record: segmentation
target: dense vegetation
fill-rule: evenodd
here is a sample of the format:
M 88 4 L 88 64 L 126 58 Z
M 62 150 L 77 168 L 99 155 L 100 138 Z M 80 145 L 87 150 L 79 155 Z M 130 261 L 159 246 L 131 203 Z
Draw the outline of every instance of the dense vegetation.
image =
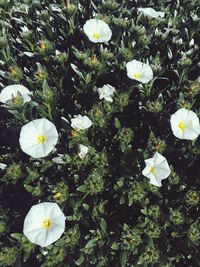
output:
M 199 117 L 200 67 L 200 13 L 199 0 L 140 0 L 136 1 L 114 0 L 103 1 L 99 0 L 88 1 L 84 0 L 65 1 L 57 0 L 0 0 L 0 90 L 9 85 L 20 84 L 32 91 L 31 100 L 24 104 L 19 95 L 19 100 L 9 103 L 10 107 L 0 106 L 0 162 L 7 165 L 0 168 L 0 266 L 58 267 L 89 266 L 101 267 L 150 266 L 166 267 L 176 266 L 197 267 L 199 263 L 198 256 L 200 240 L 199 207 L 199 138 L 193 141 L 178 139 L 173 135 L 170 125 L 170 116 L 181 108 L 192 109 Z M 59 240 L 45 249 L 32 243 L 23 235 L 23 225 L 24 219 L 31 206 L 44 201 L 57 203 L 67 218 L 65 232 Z M 21 150 L 19 140 L 21 127 L 30 121 L 44 117 L 54 123 L 60 136 L 54 151 L 44 158 L 32 158 Z M 144 160 L 153 156 L 156 151 L 167 158 L 171 171 L 170 177 L 162 181 L 162 187 L 153 186 L 142 174 L 145 164 Z M 104 43 L 92 43 L 82 29 L 85 22 L 94 17 L 105 21 L 112 30 L 111 41 Z M 126 71 L 126 63 L 134 59 L 149 63 L 153 71 L 154 78 L 149 82 L 144 84 L 129 78 Z M 75 131 L 70 123 L 71 118 L 78 114 L 87 115 L 93 123 L 87 130 Z M 99 98 L 98 88 L 110 83 L 116 90 L 112 102 Z M 137 11 L 138 7 L 151 7 L 166 14 L 163 18 L 153 18 Z M 78 155 L 80 143 L 90 148 L 83 159 Z

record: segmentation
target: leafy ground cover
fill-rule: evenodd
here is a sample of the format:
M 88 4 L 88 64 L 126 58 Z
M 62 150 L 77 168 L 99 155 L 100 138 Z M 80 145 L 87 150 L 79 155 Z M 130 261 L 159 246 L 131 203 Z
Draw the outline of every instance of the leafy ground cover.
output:
M 199 1 L 195 0 L 148 0 L 128 1 L 118 0 L 99 1 L 59 1 L 0 0 L 0 92 L 7 86 L 21 84 L 30 91 L 28 102 L 20 92 L 0 107 L 0 256 L 0 266 L 57 266 L 109 267 L 162 266 L 199 266 L 198 258 L 200 238 L 199 211 L 199 138 L 188 140 L 175 136 L 170 123 L 171 116 L 180 109 L 191 110 L 199 117 L 200 67 L 199 43 L 200 13 Z M 65 230 L 61 238 L 47 247 L 42 247 L 31 242 L 23 233 L 23 224 L 28 212 L 32 206 L 44 202 L 56 202 L 66 217 Z M 58 139 L 52 151 L 43 157 L 32 157 L 22 150 L 23 137 L 20 143 L 20 134 L 25 124 L 43 117 L 54 124 L 58 133 Z M 153 157 L 156 152 L 164 156 L 169 165 L 170 174 L 161 182 L 162 186 L 152 185 L 152 180 L 142 174 L 145 167 L 145 160 Z M 85 23 L 94 17 L 108 24 L 112 34 L 109 40 L 101 42 L 96 31 L 90 39 L 84 30 Z M 142 82 L 142 75 L 138 69 L 131 79 L 127 74 L 127 63 L 136 60 L 150 66 L 153 75 L 148 82 Z M 72 124 L 75 115 L 87 116 L 92 124 L 85 128 L 85 122 L 76 122 L 82 130 Z M 148 12 L 140 9 L 148 7 L 163 13 Z M 182 120 L 179 124 L 180 131 L 184 131 L 185 126 Z M 198 137 L 198 123 L 190 127 L 195 127 Z M 40 136 L 40 143 L 47 141 Z

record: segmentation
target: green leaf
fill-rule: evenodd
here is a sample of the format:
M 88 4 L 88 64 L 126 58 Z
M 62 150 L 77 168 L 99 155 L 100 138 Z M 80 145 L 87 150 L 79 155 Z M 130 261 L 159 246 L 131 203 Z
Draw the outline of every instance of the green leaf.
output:
M 85 193 L 87 190 L 87 186 L 86 185 L 82 185 L 78 187 L 77 190 L 77 191 Z
M 50 89 L 50 88 L 46 79 L 43 81 L 43 90 L 45 91 L 49 91 Z
M 79 71 L 77 66 L 72 63 L 71 64 L 70 63 L 71 67 L 78 75 L 80 77 L 84 80 L 84 76 L 83 76 L 82 72 Z
M 85 247 L 86 248 L 91 248 L 95 246 L 96 244 L 96 240 L 94 239 L 90 239 L 92 240 L 89 240 Z
M 136 263 L 139 265 L 143 265 L 144 263 L 144 258 L 142 257 L 140 257 L 138 262 Z
M 134 197 L 132 196 L 128 196 L 129 205 L 130 207 L 133 203 L 133 201 Z
M 26 252 L 25 250 L 23 257 L 23 262 L 25 263 L 27 261 L 31 254 L 31 251 Z
M 120 203 L 121 205 L 125 203 L 125 198 L 122 194 L 120 197 Z
M 25 189 L 29 192 L 32 192 L 33 188 L 32 186 L 25 184 L 24 185 Z
M 14 233 L 10 235 L 12 236 L 10 237 L 14 237 L 12 238 L 19 240 L 21 239 L 23 235 L 19 233 Z
M 120 254 L 120 261 L 121 267 L 124 267 L 125 266 L 128 259 L 128 251 L 122 251 Z
M 85 210 L 89 210 L 89 205 L 84 203 L 83 206 L 83 207 Z
M 66 219 L 68 221 L 72 221 L 73 220 L 73 216 L 67 216 Z
M 75 263 L 78 267 L 79 266 L 85 261 L 85 258 L 83 254 L 81 254 L 79 258 Z
M 101 217 L 100 226 L 101 228 L 104 233 L 108 232 L 107 231 L 107 226 L 106 221 L 102 218 Z
M 119 245 L 115 242 L 114 242 L 111 247 L 113 250 L 118 250 L 119 249 Z
M 121 128 L 121 124 L 118 118 L 115 118 L 115 119 L 114 123 L 116 128 L 118 129 Z
M 123 229 L 125 231 L 129 231 L 129 226 L 125 223 L 124 222 Z
M 65 245 L 65 240 L 63 239 L 58 240 L 55 244 L 57 246 L 61 247 Z

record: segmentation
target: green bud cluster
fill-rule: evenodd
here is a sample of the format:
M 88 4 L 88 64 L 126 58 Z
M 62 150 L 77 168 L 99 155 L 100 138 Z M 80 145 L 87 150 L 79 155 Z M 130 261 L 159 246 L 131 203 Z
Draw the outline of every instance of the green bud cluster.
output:
M 198 221 L 197 221 L 193 223 L 192 223 L 189 228 L 187 234 L 188 237 L 191 241 L 192 242 L 196 245 L 198 246 L 200 243 L 200 225 Z
M 143 254 L 140 256 L 138 264 L 142 265 L 146 264 L 153 265 L 151 264 L 156 264 L 159 260 L 160 255 L 159 254 L 158 250 L 153 246 L 148 246 Z
M 171 222 L 175 225 L 179 225 L 183 224 L 185 219 L 184 220 L 184 216 L 183 213 L 177 210 L 171 210 L 170 212 L 170 216 L 169 218 Z
M 200 232 L 198 219 L 199 205 L 198 177 L 199 165 L 199 154 L 198 139 L 186 140 L 176 137 L 171 124 L 171 115 L 181 108 L 192 110 L 199 117 L 199 95 L 200 91 L 199 68 L 199 0 L 175 1 L 158 0 L 154 1 L 98 0 L 89 1 L 81 0 L 33 0 L 0 0 L 0 94 L 5 87 L 17 84 L 25 86 L 31 93 L 29 102 L 25 102 L 23 96 L 20 92 L 11 95 L 7 102 L 0 104 L 0 266 L 83 267 L 118 267 L 153 266 L 157 267 L 196 266 L 199 252 Z M 66 226 L 63 235 L 48 247 L 40 247 L 30 242 L 23 233 L 23 224 L 26 215 L 31 206 L 43 202 L 58 203 L 66 218 Z M 46 157 L 40 158 L 31 157 L 22 151 L 19 140 L 22 127 L 29 122 L 41 118 L 46 118 L 54 124 L 58 133 L 58 140 L 56 146 Z M 172 173 L 157 187 L 144 174 L 145 160 L 153 157 L 156 152 L 166 157 Z M 95 32 L 89 37 L 84 26 L 91 19 L 100 19 L 107 23 L 112 33 L 110 41 L 100 41 L 102 36 Z M 145 83 L 141 73 L 128 73 L 128 62 L 135 60 L 149 65 L 153 73 L 152 79 Z M 87 116 L 92 122 L 91 127 L 82 130 L 72 126 L 72 119 L 77 115 Z M 87 155 L 81 154 L 81 145 L 86 146 Z M 177 126 L 180 132 L 184 130 L 184 125 Z M 33 137 L 31 133 L 27 140 L 32 142 Z M 155 169 L 149 169 L 151 176 Z
M 146 193 L 144 189 L 143 184 L 138 182 L 134 182 L 131 187 L 130 189 L 129 187 L 128 194 L 128 201 L 129 205 L 132 205 L 134 203 L 139 203 L 137 202 L 141 203 L 144 199 L 146 195 Z
M 132 252 L 134 255 L 137 251 L 137 247 L 142 243 L 142 240 L 140 236 L 134 229 L 130 229 L 127 225 L 124 225 L 122 234 L 121 235 L 120 244 L 121 242 L 121 248 L 124 250 L 128 250 Z
M 149 222 L 146 229 L 145 228 L 145 233 L 151 238 L 159 238 L 159 237 L 161 233 L 161 227 L 158 225 L 159 224 L 152 221 L 149 221 Z
M 13 163 L 12 165 L 11 163 L 11 165 L 7 167 L 6 172 L 3 178 L 4 181 L 15 184 L 21 177 L 22 172 L 20 164 Z

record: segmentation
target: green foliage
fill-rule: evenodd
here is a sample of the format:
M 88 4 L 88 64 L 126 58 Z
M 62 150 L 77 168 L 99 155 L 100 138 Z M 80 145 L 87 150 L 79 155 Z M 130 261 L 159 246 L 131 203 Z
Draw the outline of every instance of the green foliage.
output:
M 199 0 L 157 0 L 139 1 L 110 0 L 106 1 L 64 0 L 0 0 L 0 88 L 16 83 L 26 86 L 32 93 L 32 102 L 24 103 L 20 94 L 8 104 L 9 113 L 5 107 L 0 107 L 0 162 L 7 164 L 6 168 L 0 170 L 0 266 L 83 267 L 122 267 L 151 266 L 160 267 L 187 266 L 197 266 L 200 241 L 200 227 L 198 219 L 199 193 L 198 187 L 199 181 L 199 142 L 180 140 L 174 137 L 170 128 L 169 116 L 182 107 L 190 108 L 200 115 L 199 105 L 200 81 L 199 57 L 200 23 Z M 41 248 L 33 244 L 22 234 L 24 218 L 32 205 L 44 201 L 57 202 L 66 216 L 66 230 L 58 241 L 47 248 Z M 55 124 L 59 134 L 58 146 L 45 158 L 41 159 L 30 158 L 21 151 L 19 144 L 19 133 L 21 126 L 30 121 L 42 117 L 47 118 Z M 165 180 L 160 188 L 153 186 L 142 174 L 145 159 L 151 157 L 156 151 L 167 157 L 171 170 L 170 176 Z M 98 17 L 108 23 L 112 30 L 112 37 L 109 43 L 97 44 L 90 42 L 82 29 L 85 22 L 92 17 Z M 126 72 L 126 63 L 133 59 L 150 62 L 155 77 L 150 83 L 143 84 L 128 78 Z M 70 122 L 71 117 L 78 114 L 87 115 L 94 124 L 87 130 L 75 131 L 60 118 L 64 117 Z M 116 92 L 112 103 L 99 99 L 98 89 L 105 84 L 110 84 L 115 87 Z M 165 17 L 157 19 L 148 17 L 137 12 L 137 7 L 148 7 L 165 12 Z M 90 151 L 82 160 L 78 155 L 78 148 L 81 143 L 88 146 Z

